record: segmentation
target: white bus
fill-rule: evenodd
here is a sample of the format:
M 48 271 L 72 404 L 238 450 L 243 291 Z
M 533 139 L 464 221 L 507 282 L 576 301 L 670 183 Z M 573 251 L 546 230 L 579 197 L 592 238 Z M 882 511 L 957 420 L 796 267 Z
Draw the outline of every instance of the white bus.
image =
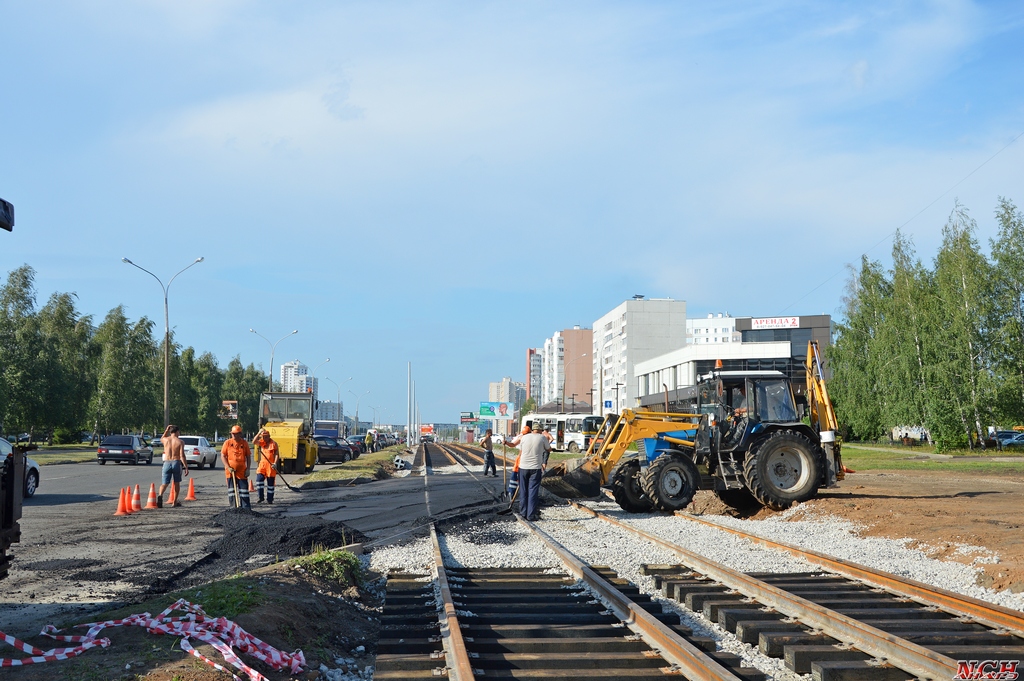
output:
M 552 443 L 553 449 L 557 451 L 567 451 L 573 454 L 586 451 L 604 420 L 601 416 L 577 413 L 562 413 L 540 414 L 534 413 L 526 416 L 522 419 L 522 424 L 532 426 L 537 422 L 542 428 L 547 428 L 554 439 Z

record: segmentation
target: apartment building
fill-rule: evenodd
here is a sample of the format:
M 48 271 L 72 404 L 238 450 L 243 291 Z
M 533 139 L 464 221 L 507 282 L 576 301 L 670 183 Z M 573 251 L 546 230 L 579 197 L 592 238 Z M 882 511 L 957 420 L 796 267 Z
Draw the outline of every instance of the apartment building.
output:
M 280 381 L 282 392 L 307 392 L 312 391 L 315 401 L 318 396 L 318 380 L 310 376 L 308 367 L 297 360 L 282 364 L 280 368 Z
M 538 406 L 552 402 L 561 402 L 564 394 L 567 403 L 571 395 L 575 395 L 575 401 L 591 403 L 592 382 L 590 375 L 590 353 L 593 340 L 593 330 L 577 325 L 570 329 L 555 332 L 552 337 L 545 340 L 542 355 L 541 397 L 538 401 Z
M 635 296 L 616 307 L 600 318 L 593 325 L 591 384 L 596 392 L 594 404 L 599 408 L 598 413 L 618 412 L 635 404 L 637 396 L 637 383 L 634 377 L 634 365 L 686 345 L 686 302 L 672 299 L 647 299 L 642 296 Z
M 736 318 L 731 317 L 728 312 L 723 313 L 710 313 L 705 317 L 686 319 L 686 345 L 699 344 L 737 343 L 741 341 L 741 334 L 736 328 Z

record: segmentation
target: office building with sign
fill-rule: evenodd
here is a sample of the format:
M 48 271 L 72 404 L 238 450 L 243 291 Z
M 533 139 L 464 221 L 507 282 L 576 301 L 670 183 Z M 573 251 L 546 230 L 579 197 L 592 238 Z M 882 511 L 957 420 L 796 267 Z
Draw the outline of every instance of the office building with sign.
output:
M 832 334 L 830 315 L 766 317 L 739 317 L 734 320 L 739 342 L 697 343 L 687 344 L 669 352 L 636 364 L 634 371 L 635 388 L 638 406 L 663 407 L 667 398 L 670 408 L 675 400 L 675 390 L 695 385 L 699 376 L 712 372 L 717 361 L 722 361 L 722 370 L 735 371 L 777 370 L 789 377 L 797 394 L 802 395 L 805 389 L 805 363 L 808 341 L 816 340 L 823 349 L 830 345 Z

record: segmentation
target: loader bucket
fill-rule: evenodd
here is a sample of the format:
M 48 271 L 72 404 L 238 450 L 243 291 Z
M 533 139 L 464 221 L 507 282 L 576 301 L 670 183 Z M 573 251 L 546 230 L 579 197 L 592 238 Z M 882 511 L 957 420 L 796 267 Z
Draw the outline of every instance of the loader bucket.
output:
M 543 487 L 558 496 L 567 499 L 595 497 L 601 495 L 602 475 L 601 469 L 598 463 L 589 459 L 571 459 L 558 464 L 547 471 L 541 481 Z

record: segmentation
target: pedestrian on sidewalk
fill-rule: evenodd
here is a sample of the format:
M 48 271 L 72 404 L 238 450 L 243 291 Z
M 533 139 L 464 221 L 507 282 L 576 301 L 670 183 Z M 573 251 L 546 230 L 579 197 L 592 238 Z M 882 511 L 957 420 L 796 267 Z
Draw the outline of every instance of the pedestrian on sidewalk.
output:
M 373 434 L 368 431 L 365 438 L 365 445 L 367 453 L 374 453 L 374 441 Z
M 488 469 L 490 469 L 492 477 L 496 477 L 496 469 L 495 458 L 493 450 L 492 436 L 493 434 L 492 429 L 487 429 L 484 437 L 481 442 L 481 447 L 485 450 L 484 461 L 484 475 L 486 478 Z
M 268 504 L 273 504 L 275 490 L 276 478 L 280 461 L 278 445 L 271 437 L 268 431 L 261 429 L 254 440 L 253 445 L 257 452 L 258 465 L 256 479 L 256 488 L 258 496 L 257 503 L 262 503 L 264 499 L 264 489 L 266 486 L 266 500 Z
M 539 506 L 539 496 L 541 479 L 546 469 L 548 454 L 551 449 L 550 441 L 543 435 L 541 425 L 534 422 L 531 433 L 522 435 L 516 438 L 515 442 L 520 446 L 519 463 L 520 485 L 520 514 L 528 520 L 534 521 L 540 519 Z
M 251 509 L 248 485 L 248 473 L 251 463 L 251 451 L 248 443 L 242 434 L 242 426 L 236 425 L 231 428 L 231 437 L 223 444 L 221 456 L 224 466 L 227 481 L 229 506 L 236 506 L 236 489 L 237 487 L 238 502 L 242 508 Z
M 187 462 L 185 458 L 183 444 L 179 438 L 180 428 L 175 425 L 168 425 L 161 437 L 161 443 L 163 447 L 162 459 L 163 463 L 161 484 L 157 498 L 157 508 L 163 508 L 163 496 L 168 486 L 173 485 L 174 507 L 180 507 L 180 486 L 183 472 L 186 477 L 189 473 Z

